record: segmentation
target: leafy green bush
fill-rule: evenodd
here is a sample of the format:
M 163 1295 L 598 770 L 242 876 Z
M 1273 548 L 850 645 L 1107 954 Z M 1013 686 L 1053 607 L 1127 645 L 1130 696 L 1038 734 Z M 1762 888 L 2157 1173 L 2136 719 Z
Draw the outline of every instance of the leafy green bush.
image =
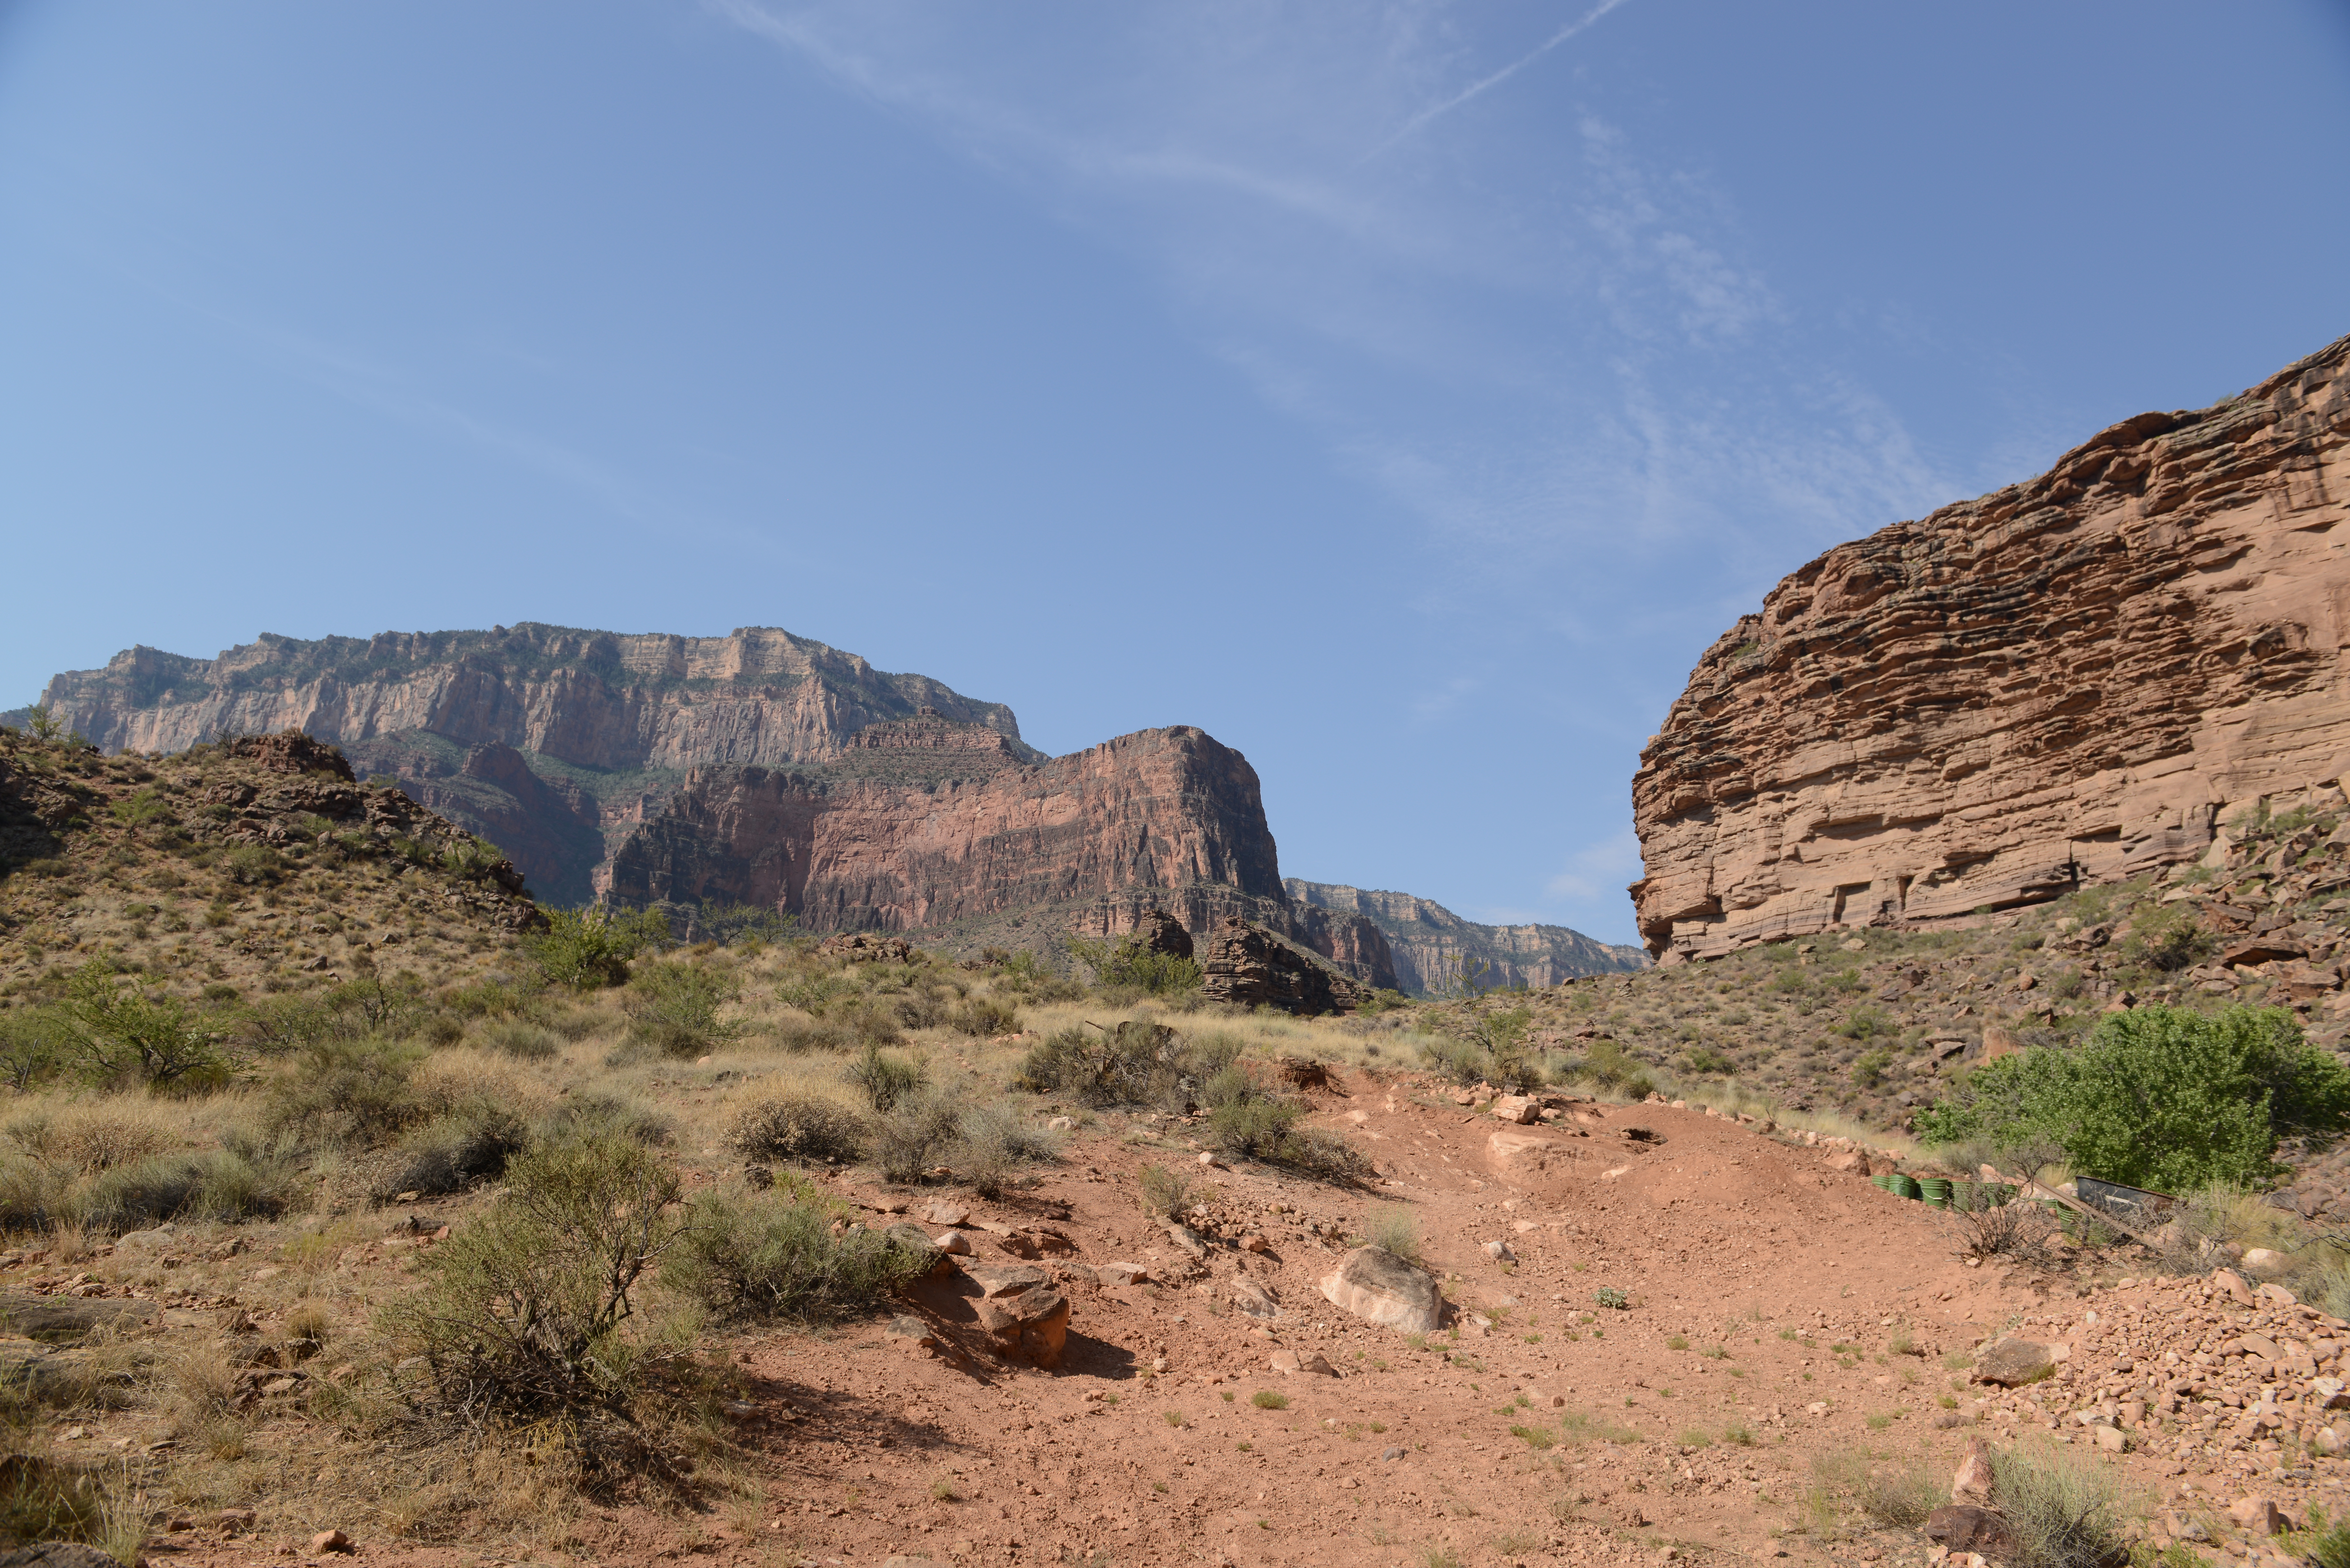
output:
M 2217 937 L 2180 908 L 2150 904 L 2132 917 L 2130 934 L 2119 944 L 2123 961 L 2163 971 L 2178 971 L 2205 961 L 2218 950 Z
M 0 1084 L 21 1093 L 52 1078 L 64 1065 L 66 1049 L 55 1019 L 45 1014 L 15 1010 L 0 1017 Z
M 78 968 L 69 979 L 57 1021 L 60 1041 L 77 1067 L 95 1082 L 120 1086 L 135 1084 L 177 1092 L 217 1087 L 229 1080 L 235 1067 L 227 1051 L 224 1031 L 176 998 L 148 998 L 134 989 L 121 986 L 107 964 L 94 961 Z
M 688 934 L 691 940 L 713 941 L 731 946 L 755 942 L 772 944 L 783 941 L 797 924 L 797 914 L 746 904 L 708 903 L 691 911 Z
M 1319 1179 L 1344 1183 L 1360 1180 L 1372 1173 L 1372 1163 L 1341 1136 L 1297 1125 L 1305 1113 L 1302 1106 L 1261 1096 L 1253 1096 L 1217 1106 L 1211 1115 L 1207 1128 L 1208 1141 L 1227 1157 L 1253 1158 Z
M 2272 1156 L 2282 1135 L 2334 1133 L 2350 1126 L 2350 1070 L 2306 1043 L 2287 1010 L 2230 1007 L 2214 1018 L 2171 1007 L 2147 1006 L 2105 1017 L 2084 1046 L 2067 1053 L 2038 1046 L 1973 1069 L 1950 1098 L 1918 1117 L 1919 1134 L 1936 1144 L 1983 1139 L 2002 1146 L 2039 1137 L 2060 1145 L 2077 1172 L 2130 1185 L 2176 1192 L 2217 1182 L 2250 1188 L 2282 1173 Z
M 454 876 L 470 880 L 486 880 L 496 870 L 510 864 L 504 853 L 487 840 L 471 837 L 453 838 L 442 851 L 438 860 L 441 867 Z
M 1187 1038 L 1167 1025 L 1129 1020 L 1093 1035 L 1075 1027 L 1058 1032 L 1028 1051 L 1015 1085 L 1035 1094 L 1061 1094 L 1095 1107 L 1145 1104 L 1177 1108 L 1189 1097 L 1201 1094 L 1210 1079 L 1232 1064 L 1241 1047 L 1228 1036 L 1211 1034 Z
M 1114 943 L 1071 938 L 1066 942 L 1072 954 L 1095 971 L 1095 984 L 1105 989 L 1124 987 L 1167 997 L 1200 989 L 1202 973 L 1195 960 L 1150 951 L 1139 936 L 1129 935 Z
M 927 1064 L 920 1059 L 909 1060 L 886 1054 L 875 1046 L 868 1046 L 864 1054 L 847 1069 L 847 1078 L 862 1091 L 875 1112 L 886 1114 L 929 1083 Z
M 656 1155 L 629 1138 L 584 1137 L 543 1146 L 512 1163 L 507 1195 L 421 1259 L 422 1288 L 387 1303 L 378 1316 L 397 1361 L 418 1357 L 403 1392 L 413 1417 L 453 1430 L 486 1424 L 534 1428 L 536 1447 L 567 1455 L 589 1484 L 612 1483 L 640 1470 L 674 1476 L 649 1417 L 663 1404 L 663 1375 L 691 1354 L 691 1334 L 637 1332 L 638 1291 L 687 1229 L 677 1174 Z
M 587 990 L 622 983 L 628 977 L 628 963 L 646 948 L 669 940 L 668 919 L 658 909 L 616 913 L 598 905 L 577 909 L 547 909 L 548 929 L 525 939 L 524 950 L 548 983 Z
M 286 1067 L 268 1082 L 265 1119 L 272 1131 L 291 1134 L 311 1147 L 369 1149 L 389 1143 L 423 1117 L 424 1108 L 411 1088 L 411 1078 L 426 1052 L 411 1044 L 366 1036 L 356 1038 L 318 1038 L 297 1049 Z
M 727 970 L 695 962 L 675 961 L 644 965 L 629 981 L 629 993 L 624 1005 L 631 1016 L 630 1036 L 672 1058 L 690 1059 L 708 1054 L 742 1037 L 743 1025 L 719 1018 L 719 1010 L 741 996 L 741 981 Z
M 868 1133 L 864 1120 L 848 1108 L 816 1096 L 784 1094 L 753 1100 L 739 1111 L 727 1138 L 732 1147 L 754 1159 L 852 1162 L 861 1155 Z
M 766 1194 L 717 1189 L 692 1199 L 681 1243 L 663 1266 L 662 1280 L 725 1318 L 824 1322 L 861 1314 L 878 1306 L 927 1256 L 884 1232 L 856 1226 L 835 1237 L 833 1224 L 855 1218 L 856 1211 L 827 1197 L 813 1184 L 785 1174 Z
M 233 880 L 240 884 L 266 885 L 278 881 L 285 871 L 285 861 L 278 852 L 267 845 L 238 845 L 223 853 L 217 864 Z

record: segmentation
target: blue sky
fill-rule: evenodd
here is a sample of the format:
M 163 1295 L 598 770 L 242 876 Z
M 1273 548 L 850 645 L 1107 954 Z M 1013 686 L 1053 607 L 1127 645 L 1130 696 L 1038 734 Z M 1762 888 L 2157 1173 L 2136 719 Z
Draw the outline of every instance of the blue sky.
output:
M 135 642 L 204 656 L 265 630 L 301 636 L 545 621 L 697 634 L 775 624 L 1014 706 L 1033 742 L 1061 753 L 1147 725 L 1197 722 L 1253 759 L 1290 874 L 1411 890 L 1483 919 L 1544 919 L 1631 940 L 1629 774 L 1699 652 L 1778 578 L 1831 544 L 2020 478 L 2117 418 L 2223 398 L 2350 329 L 2350 211 L 2337 149 L 2350 114 L 2350 9 L 2335 4 L 792 4 L 785 1 L 0 4 L 0 498 L 10 588 L 0 625 L 0 706 Z

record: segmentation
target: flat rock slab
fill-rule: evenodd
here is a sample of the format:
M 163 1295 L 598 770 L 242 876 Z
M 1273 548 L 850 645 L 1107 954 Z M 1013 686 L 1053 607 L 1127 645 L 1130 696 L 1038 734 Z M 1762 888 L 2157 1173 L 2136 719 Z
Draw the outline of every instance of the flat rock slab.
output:
M 1435 1281 L 1427 1272 L 1378 1247 L 1361 1247 L 1347 1253 L 1320 1285 L 1325 1297 L 1342 1309 L 1364 1320 L 1409 1333 L 1431 1333 L 1440 1325 L 1443 1301 Z
M 30 1339 L 52 1344 L 81 1338 L 100 1326 L 125 1322 L 145 1323 L 152 1317 L 152 1303 L 128 1300 L 0 1293 L 0 1328 Z
M 963 1272 L 982 1288 L 983 1297 L 997 1298 L 1041 1288 L 1047 1282 L 1042 1270 L 1028 1266 L 985 1263 L 963 1264 Z

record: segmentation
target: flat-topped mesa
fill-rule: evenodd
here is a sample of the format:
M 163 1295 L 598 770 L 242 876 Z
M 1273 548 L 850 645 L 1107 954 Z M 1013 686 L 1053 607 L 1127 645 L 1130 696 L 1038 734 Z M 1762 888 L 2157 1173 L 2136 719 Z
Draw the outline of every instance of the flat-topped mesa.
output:
M 1834 548 L 1786 579 L 1709 649 L 1643 758 L 1632 788 L 1646 874 L 1631 889 L 1648 950 L 1668 962 L 1842 925 L 1912 925 L 1960 920 L 2201 857 L 2218 821 L 2259 800 L 2324 786 L 2350 773 L 2350 535 L 2336 534 L 2350 499 L 2350 337 L 2205 410 L 2144 414 L 2106 430 L 2036 479 Z

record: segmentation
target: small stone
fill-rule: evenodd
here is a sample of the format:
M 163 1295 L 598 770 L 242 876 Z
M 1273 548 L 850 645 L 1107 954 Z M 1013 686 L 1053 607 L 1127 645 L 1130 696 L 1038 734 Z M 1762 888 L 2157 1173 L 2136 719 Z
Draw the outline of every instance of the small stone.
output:
M 972 1256 L 973 1251 L 970 1240 L 960 1231 L 949 1231 L 933 1239 L 933 1244 L 941 1252 L 952 1256 Z
M 1151 1277 L 1148 1269 L 1144 1264 L 1123 1262 L 1111 1262 L 1096 1266 L 1094 1271 L 1097 1282 L 1103 1285 L 1122 1287 L 1147 1282 Z
M 1058 1116 L 1049 1119 L 1046 1124 L 1048 1130 L 1058 1132 L 1073 1131 L 1076 1125 L 1074 1119 L 1066 1116 Z
M 2247 1272 L 2256 1276 L 2272 1277 L 2286 1271 L 2291 1265 L 2291 1259 L 2283 1252 L 2265 1248 L 2251 1248 L 2243 1253 L 2241 1262 Z
M 2009 1386 L 2018 1386 L 2041 1380 L 2047 1375 L 2054 1360 L 2048 1346 L 2030 1341 L 2007 1337 L 1993 1345 L 1980 1356 L 1972 1374 L 1974 1381 Z
M 1391 1446 L 1382 1451 L 1381 1459 L 1388 1461 L 1399 1460 L 1407 1457 L 1408 1449 L 1399 1446 Z
M 964 1206 L 942 1201 L 931 1204 L 924 1213 L 924 1222 L 935 1227 L 959 1229 L 969 1225 L 971 1218 L 970 1211 Z
M 1197 1156 L 1196 1163 L 1201 1167 L 1212 1168 L 1222 1168 L 1223 1163 L 1213 1151 L 1203 1151 Z
M 329 1552 L 348 1553 L 354 1551 L 352 1540 L 346 1532 L 338 1529 L 320 1532 L 313 1536 L 309 1542 L 309 1551 L 314 1556 Z
M 2231 1299 L 2241 1305 L 2251 1306 L 2254 1300 L 2250 1283 L 2241 1275 L 2230 1269 L 2216 1270 L 2211 1276 L 2212 1282 L 2223 1289 Z
M 1951 1502 L 1988 1506 L 1992 1499 L 1993 1480 L 1990 1448 L 1981 1438 L 1975 1438 L 1969 1441 L 1966 1453 L 1954 1475 L 1950 1490 Z
M 2126 1434 L 2116 1428 L 2110 1426 L 2097 1426 L 2093 1432 L 2094 1441 L 2100 1449 L 2115 1453 L 2121 1453 L 2126 1451 L 2127 1440 Z
M 1243 1251 L 1258 1255 L 1269 1254 L 1272 1250 L 1268 1240 L 1261 1234 L 1253 1232 L 1243 1236 L 1239 1243 Z
M 1489 1258 L 1498 1262 L 1509 1262 L 1517 1261 L 1513 1251 L 1506 1241 L 1497 1240 L 1483 1243 L 1482 1250 Z

